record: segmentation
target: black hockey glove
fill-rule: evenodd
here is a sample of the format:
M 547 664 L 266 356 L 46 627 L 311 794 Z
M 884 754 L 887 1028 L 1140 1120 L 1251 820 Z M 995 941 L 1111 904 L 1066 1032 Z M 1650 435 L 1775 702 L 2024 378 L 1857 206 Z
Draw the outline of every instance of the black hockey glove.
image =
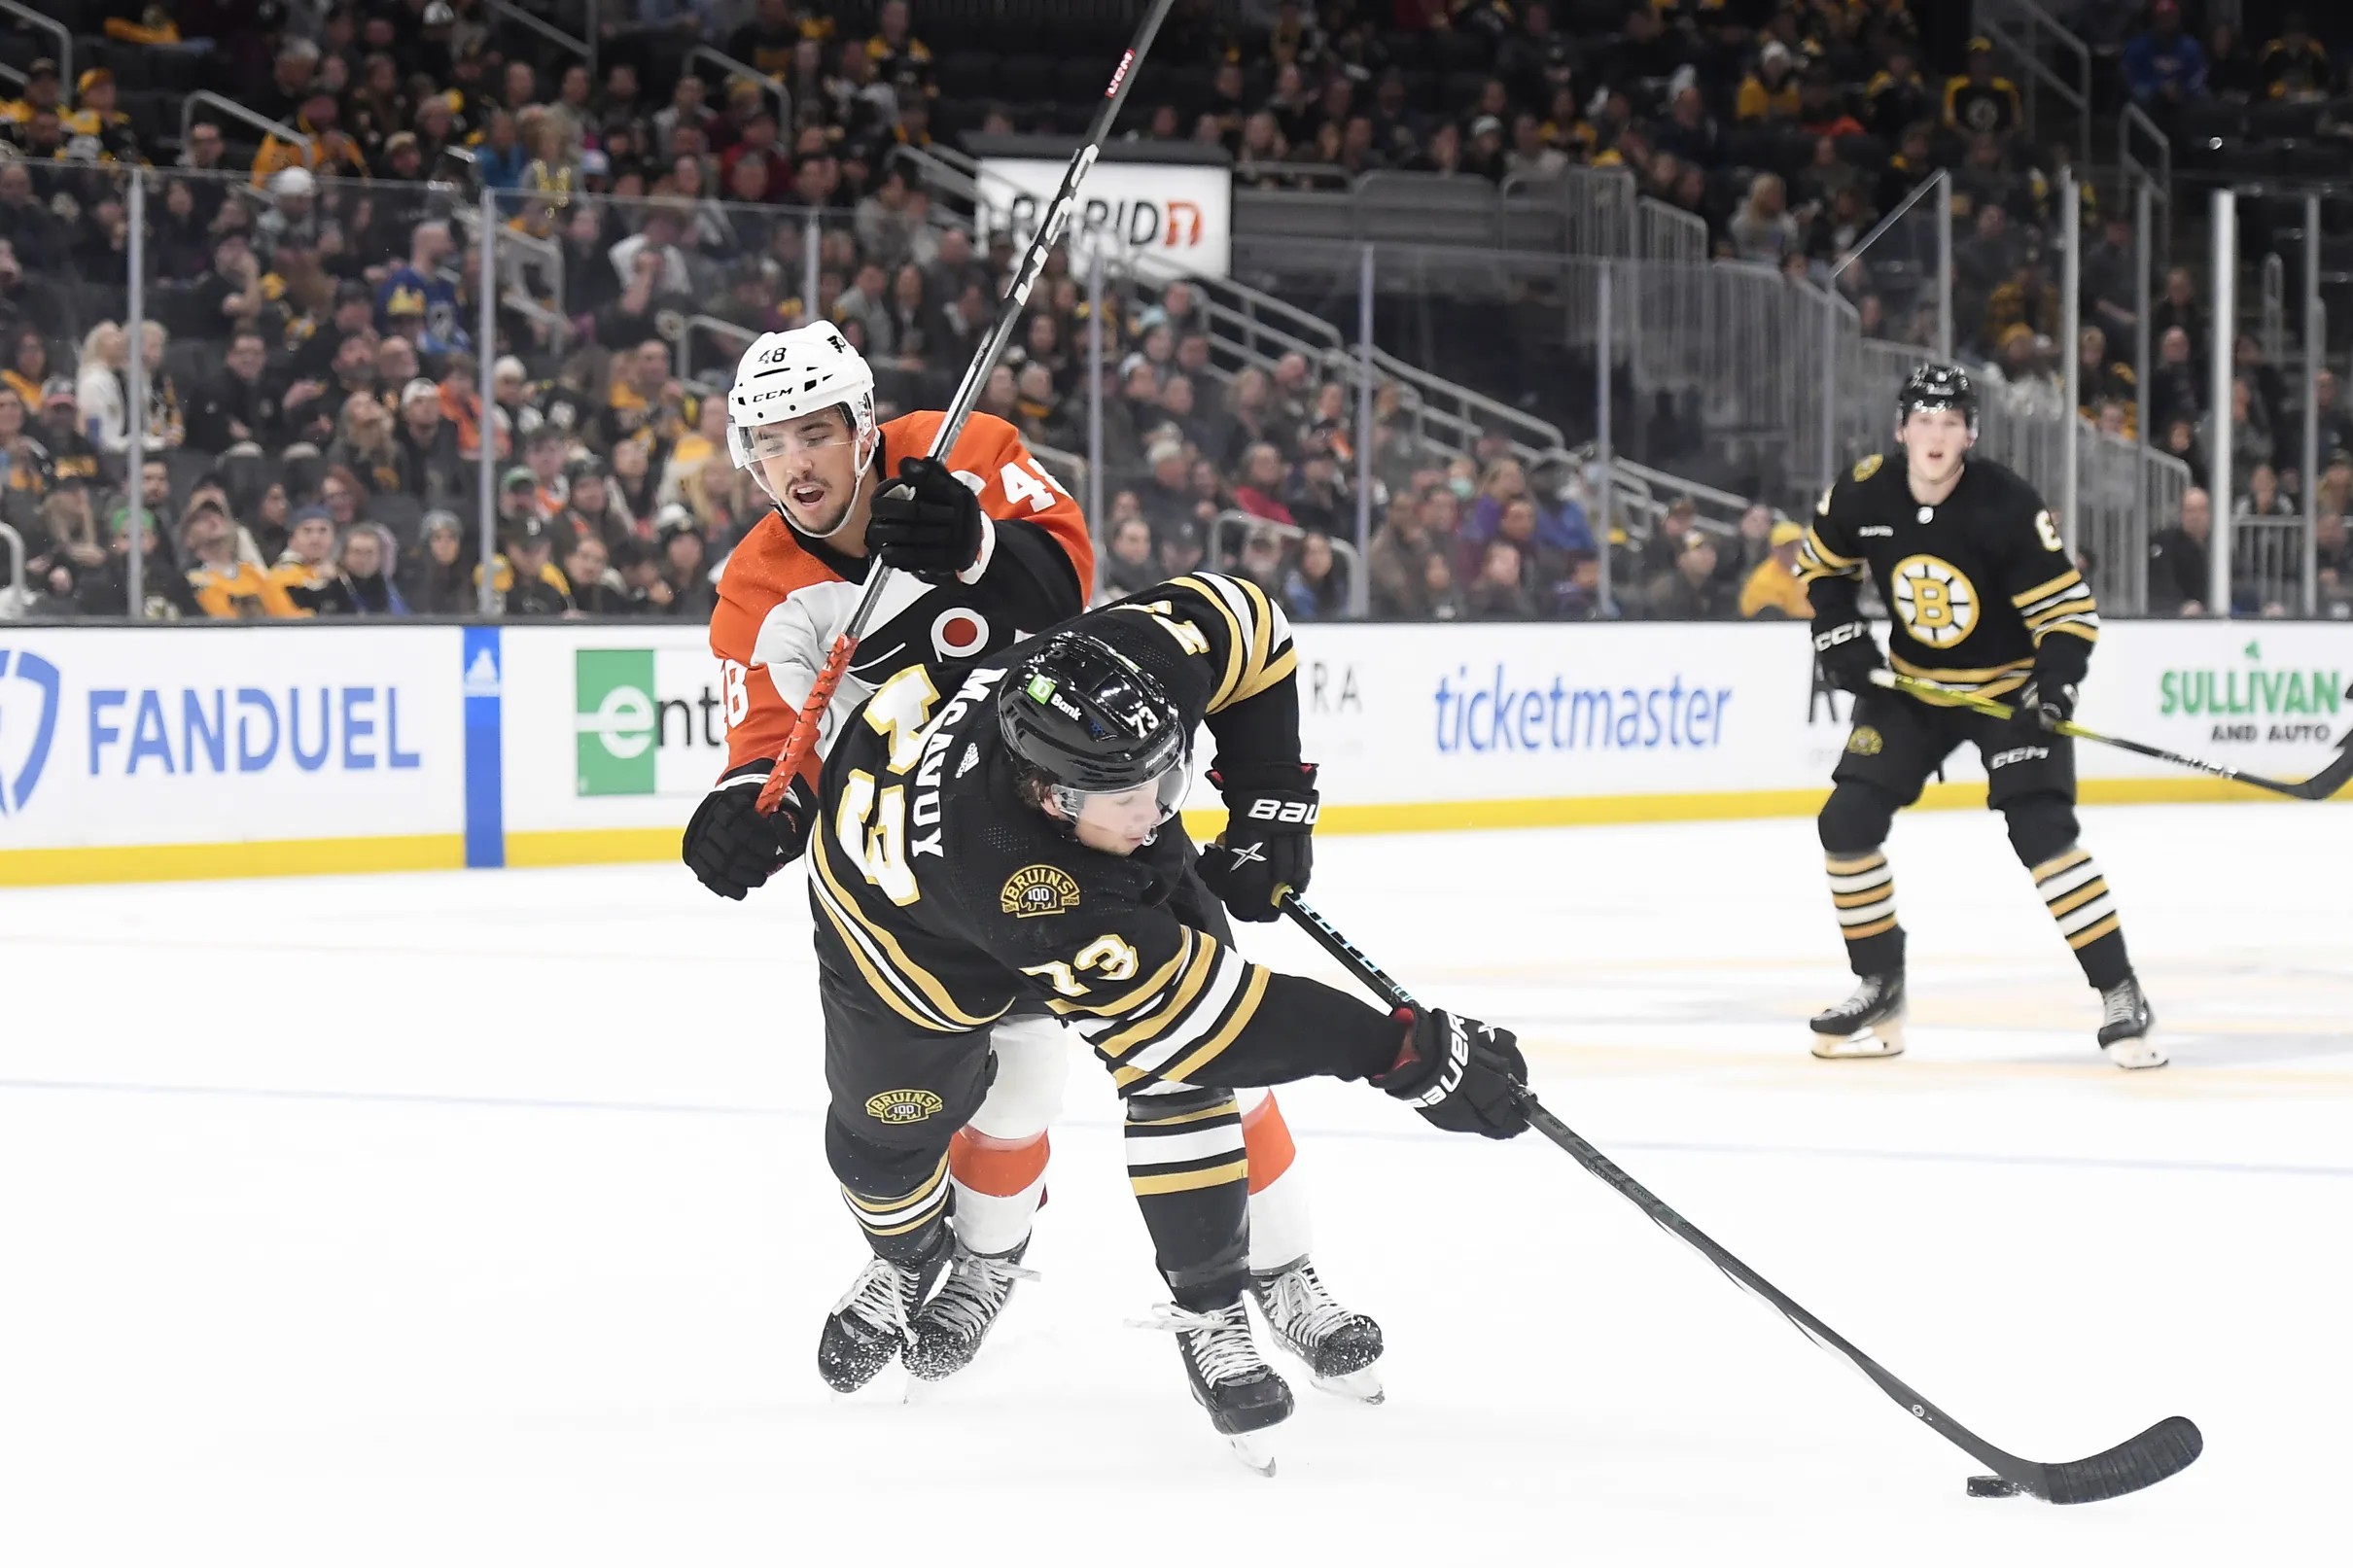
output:
M 1228 806 L 1228 819 L 1219 839 L 1202 850 L 1199 868 L 1203 881 L 1236 920 L 1254 923 L 1279 919 L 1281 891 L 1305 892 L 1312 873 L 1314 829 L 1319 811 L 1316 765 L 1305 763 L 1276 763 L 1210 774 Z
M 2031 738 L 2056 731 L 2059 726 L 2072 718 L 2077 705 L 2077 686 L 2037 674 L 2015 697 L 2013 714 L 2010 722 L 2013 728 Z
M 804 852 L 817 801 L 805 779 L 793 778 L 773 817 L 759 814 L 756 799 L 775 763 L 763 759 L 730 771 L 701 801 L 687 824 L 682 842 L 682 859 L 706 887 L 719 895 L 739 901 Z
M 901 463 L 898 478 L 885 485 L 873 502 L 866 540 L 876 559 L 895 570 L 907 571 L 930 582 L 942 583 L 970 569 L 981 555 L 986 525 L 976 493 L 953 475 L 944 464 L 930 458 L 908 458 Z
M 1439 1010 L 1421 1012 L 1400 1008 L 1395 1015 L 1408 1028 L 1404 1047 L 1391 1069 L 1371 1081 L 1389 1095 L 1412 1103 L 1428 1122 L 1442 1130 L 1503 1139 L 1528 1131 L 1528 1118 L 1510 1090 L 1525 1079 L 1526 1063 L 1512 1031 Z
M 1878 689 L 1870 677 L 1888 667 L 1867 622 L 1856 618 L 1817 631 L 1813 639 L 1815 656 L 1823 678 L 1832 687 L 1864 696 Z

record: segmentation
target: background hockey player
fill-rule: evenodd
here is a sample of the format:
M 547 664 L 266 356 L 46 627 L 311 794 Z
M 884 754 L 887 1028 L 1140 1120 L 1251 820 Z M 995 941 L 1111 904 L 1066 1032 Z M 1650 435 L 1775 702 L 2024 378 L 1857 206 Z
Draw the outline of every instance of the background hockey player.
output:
M 848 722 L 824 770 L 820 825 L 808 850 L 826 1027 L 827 1157 L 876 1256 L 824 1328 L 820 1368 L 838 1388 L 859 1386 L 896 1356 L 958 1355 L 957 1333 L 925 1304 L 933 1279 L 986 1210 L 948 1217 L 950 1133 L 1003 1092 L 990 1083 L 991 1058 L 1021 1002 L 1040 1003 L 1078 1028 L 1126 1097 L 1129 1171 L 1175 1302 L 1161 1322 L 1176 1331 L 1194 1394 L 1229 1437 L 1258 1432 L 1289 1414 L 1290 1392 L 1256 1351 L 1243 1299 L 1250 1275 L 1237 1246 L 1250 1164 L 1233 1088 L 1317 1075 L 1369 1079 L 1449 1130 L 1510 1137 L 1528 1125 L 1507 1085 L 1525 1069 L 1511 1033 L 1438 1012 L 1391 1016 L 1328 987 L 1245 960 L 1191 903 L 1182 832 L 1162 833 L 1186 791 L 1189 737 L 1206 718 L 1227 776 L 1301 775 L 1294 651 L 1282 613 L 1247 580 L 1202 575 L 1163 585 L 977 668 L 928 728 L 910 728 L 898 692 L 923 680 L 914 671 L 888 684 Z M 1029 1106 L 1039 1131 L 1052 1107 Z
M 1989 775 L 1989 806 L 2005 814 L 2011 843 L 2104 1005 L 2098 1044 L 2120 1067 L 2153 1067 L 2167 1060 L 2149 1036 L 2153 1016 L 2127 958 L 2118 912 L 2098 865 L 2078 841 L 2073 743 L 2054 728 L 2071 717 L 2098 633 L 2096 607 L 2048 508 L 2012 470 L 1968 455 L 1977 436 L 1977 400 L 1965 371 L 1935 364 L 1914 371 L 1897 398 L 1899 462 L 1869 456 L 1826 492 L 1802 550 L 1800 571 L 1811 599 L 1815 649 L 1825 679 L 1857 695 L 1850 734 L 1818 823 L 1838 918 L 1860 987 L 1849 1000 L 1812 1019 L 1817 1057 L 1888 1056 L 1903 1050 L 1905 939 L 1883 846 L 1894 813 L 1917 800 L 1927 777 L 1964 741 L 1977 746 Z M 1889 652 L 1895 673 L 2014 705 L 2011 722 L 1880 688 L 1872 678 L 1888 667 L 1858 609 L 1858 589 L 1867 569 L 1891 613 Z
M 897 572 L 821 732 L 821 758 L 845 714 L 876 690 L 909 734 L 934 710 L 951 663 L 976 658 L 1079 612 L 1093 575 L 1093 550 L 1083 514 L 1001 418 L 974 413 L 944 465 L 925 458 L 942 416 L 930 410 L 876 424 L 872 369 L 831 324 L 760 336 L 743 355 L 729 398 L 731 455 L 777 504 L 726 561 L 711 634 L 727 696 L 729 766 L 692 817 L 682 845 L 685 861 L 713 891 L 738 900 L 802 853 L 812 819 L 817 757 L 771 817 L 754 807 L 837 630 L 848 619 L 873 560 Z M 1036 1009 L 999 1028 L 998 1093 L 954 1143 L 950 1186 L 980 1250 L 966 1251 L 931 1311 L 959 1328 L 913 1364 L 924 1376 L 944 1376 L 964 1364 L 1010 1290 L 1043 1187 L 1050 1147 L 1038 1105 L 1057 1103 L 1069 1048 L 1062 1031 Z M 1284 1344 L 1340 1392 L 1377 1398 L 1378 1324 L 1333 1300 L 1312 1266 L 1310 1215 L 1289 1132 L 1272 1096 L 1251 1090 L 1241 1111 L 1250 1156 L 1248 1256 L 1258 1290 Z M 1313 768 L 1244 768 L 1219 777 L 1235 826 L 1199 870 L 1241 919 L 1273 920 L 1278 888 L 1308 888 L 1317 802 Z M 1223 916 L 1192 876 L 1198 917 L 1230 947 Z M 1169 847 L 1189 861 L 1192 850 L 1176 831 Z

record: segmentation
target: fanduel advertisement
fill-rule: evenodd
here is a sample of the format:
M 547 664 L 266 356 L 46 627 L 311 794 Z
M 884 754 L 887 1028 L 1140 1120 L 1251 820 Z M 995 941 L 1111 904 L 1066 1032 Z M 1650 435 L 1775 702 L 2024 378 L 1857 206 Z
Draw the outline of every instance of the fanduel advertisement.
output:
M 1223 165 L 1097 160 L 1082 182 L 1066 235 L 1077 270 L 1100 246 L 1109 266 L 1129 260 L 1145 272 L 1227 277 L 1231 264 L 1232 202 L 1230 170 Z M 979 159 L 979 179 L 984 199 L 977 218 L 985 241 L 1009 228 L 1016 247 L 1029 243 L 1069 168 L 1067 160 L 991 156 Z
M 452 832 L 459 817 L 455 632 L 240 628 L 212 631 L 0 631 L 0 850 L 102 845 L 229 842 Z

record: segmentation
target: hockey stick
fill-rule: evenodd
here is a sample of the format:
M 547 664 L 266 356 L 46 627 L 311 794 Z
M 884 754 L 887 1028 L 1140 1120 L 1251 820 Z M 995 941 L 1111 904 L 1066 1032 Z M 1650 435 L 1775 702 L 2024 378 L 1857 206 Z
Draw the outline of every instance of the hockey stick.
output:
M 2076 739 L 2097 743 L 2295 799 L 2313 801 L 2330 799 L 2353 780 L 2353 732 L 2340 742 L 2337 755 L 2320 771 L 2302 782 L 2276 780 L 2087 729 L 2069 720 L 2056 726 L 2054 733 Z M 2017 713 L 2011 705 L 1887 670 L 1878 670 L 1871 675 L 1875 684 L 1943 706 L 1962 708 L 1996 718 L 2009 719 Z
M 2059 1505 L 2106 1500 L 2153 1485 L 2188 1467 L 2202 1451 L 2202 1435 L 2188 1417 L 2170 1416 L 2115 1448 L 2081 1460 L 2054 1465 L 2020 1458 L 1987 1443 L 1921 1396 L 1691 1224 L 1542 1106 L 1527 1085 L 1514 1084 L 1513 1094 L 1533 1127 L 1591 1172 L 1632 1202 L 1663 1229 L 1688 1244 L 1740 1287 L 1770 1303 L 1810 1340 L 1845 1359 L 1910 1413 L 1993 1471 L 2000 1481 L 1993 1487 L 1973 1480 L 1972 1496 L 2023 1492 Z M 1420 1008 L 1420 1004 L 1398 984 L 1311 907 L 1285 892 L 1282 908 L 1313 939 L 1388 1006 Z
M 1067 225 L 1078 190 L 1099 156 L 1144 57 L 1175 0 L 1153 0 L 1134 39 L 1114 68 L 1100 107 L 1017 268 L 994 325 L 950 400 L 927 456 L 942 459 L 952 450 L 993 370 L 1020 326 L 1023 308 L 1047 260 Z M 794 775 L 815 748 L 822 720 L 879 603 L 892 570 L 878 562 L 872 568 L 847 625 L 834 641 L 756 803 L 759 813 L 774 814 Z

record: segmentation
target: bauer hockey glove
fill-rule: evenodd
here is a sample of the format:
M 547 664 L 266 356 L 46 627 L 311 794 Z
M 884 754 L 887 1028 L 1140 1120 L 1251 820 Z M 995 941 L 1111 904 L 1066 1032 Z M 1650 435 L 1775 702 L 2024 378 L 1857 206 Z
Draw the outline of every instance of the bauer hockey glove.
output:
M 873 502 L 866 540 L 875 558 L 892 569 L 909 572 L 929 582 L 943 583 L 971 569 L 982 557 L 988 527 L 976 494 L 940 462 L 931 458 L 908 458 L 901 463 L 898 478 L 885 485 Z
M 1448 1132 L 1470 1132 L 1501 1140 L 1528 1131 L 1528 1121 L 1511 1090 L 1526 1079 L 1526 1063 L 1512 1031 L 1440 1010 L 1419 1012 L 1401 1007 L 1394 1015 L 1408 1029 L 1403 1048 L 1389 1071 L 1370 1081 L 1392 1097 L 1409 1101 L 1432 1125 Z
M 1862 696 L 1876 689 L 1871 676 L 1888 667 L 1867 622 L 1855 618 L 1816 631 L 1813 640 L 1815 656 L 1824 680 L 1833 687 Z
M 756 799 L 775 763 L 764 758 L 727 772 L 697 807 L 682 840 L 682 859 L 703 885 L 720 896 L 740 900 L 803 853 L 816 812 L 815 796 L 805 778 L 793 778 L 773 817 L 758 812 Z
M 1278 920 L 1282 891 L 1305 892 L 1313 871 L 1313 830 L 1320 810 L 1314 763 L 1273 763 L 1213 772 L 1210 776 L 1228 805 L 1228 819 L 1219 839 L 1201 850 L 1200 876 L 1236 921 L 1257 923 Z

